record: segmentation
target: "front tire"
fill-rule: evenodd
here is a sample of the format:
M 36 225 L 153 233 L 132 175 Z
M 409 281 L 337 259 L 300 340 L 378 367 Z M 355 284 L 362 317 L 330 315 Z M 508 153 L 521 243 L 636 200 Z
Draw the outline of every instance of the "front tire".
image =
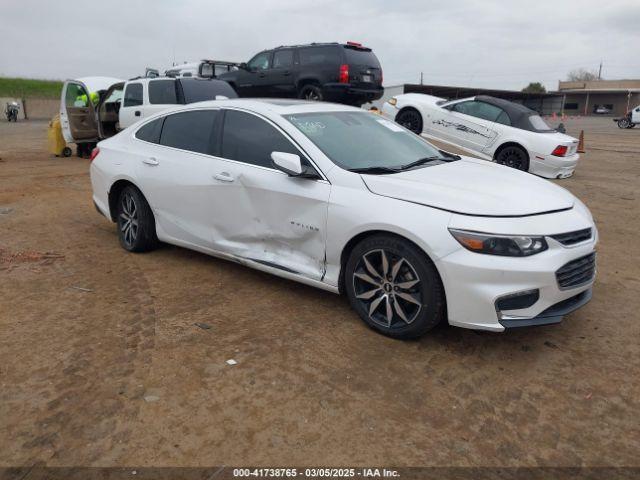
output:
M 443 319 L 445 310 L 444 291 L 440 278 L 434 265 L 422 251 L 409 241 L 390 234 L 380 234 L 369 237 L 358 244 L 352 251 L 346 264 L 345 277 L 345 289 L 351 305 L 365 323 L 373 329 L 392 338 L 403 339 L 418 338 L 433 328 Z
M 157 247 L 158 241 L 156 234 L 154 216 L 146 200 L 140 191 L 136 188 L 130 185 L 121 190 L 118 200 L 117 209 L 117 219 L 118 235 L 121 246 L 125 249 L 131 252 L 143 252 L 152 250 Z
M 415 109 L 411 108 L 407 108 L 400 111 L 396 116 L 395 120 L 398 124 L 419 135 L 423 132 L 423 120 L 421 114 Z
M 627 118 L 620 118 L 617 123 L 619 128 L 622 129 L 624 129 L 629 128 L 630 122 Z
M 496 163 L 523 171 L 529 171 L 529 160 L 527 152 L 519 146 L 507 146 L 500 151 L 496 157 Z

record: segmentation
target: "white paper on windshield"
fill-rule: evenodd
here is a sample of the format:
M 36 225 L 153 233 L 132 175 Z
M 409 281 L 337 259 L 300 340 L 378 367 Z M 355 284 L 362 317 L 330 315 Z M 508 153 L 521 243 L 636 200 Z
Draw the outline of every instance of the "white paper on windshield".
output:
M 378 122 L 379 123 L 391 130 L 395 132 L 403 132 L 404 130 L 403 128 L 396 124 L 390 121 L 383 119 L 379 119 Z

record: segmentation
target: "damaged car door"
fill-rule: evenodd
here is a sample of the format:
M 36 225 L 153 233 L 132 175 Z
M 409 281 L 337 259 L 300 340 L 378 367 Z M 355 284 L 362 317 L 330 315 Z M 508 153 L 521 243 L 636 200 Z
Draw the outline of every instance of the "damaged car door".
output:
M 213 176 L 224 186 L 220 191 L 226 191 L 224 211 L 214 217 L 214 243 L 217 249 L 266 265 L 317 280 L 321 279 L 325 270 L 325 250 L 327 207 L 331 187 L 296 145 L 274 124 L 259 115 L 240 110 L 228 109 L 224 113 L 220 157 L 227 161 L 227 165 Z M 306 170 L 304 176 L 290 176 L 276 168 L 271 159 L 272 152 L 281 152 L 299 155 Z

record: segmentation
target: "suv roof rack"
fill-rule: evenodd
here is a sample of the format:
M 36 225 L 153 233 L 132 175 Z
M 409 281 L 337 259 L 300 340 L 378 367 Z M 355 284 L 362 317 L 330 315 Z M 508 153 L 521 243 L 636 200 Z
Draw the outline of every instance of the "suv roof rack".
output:
M 273 48 L 273 49 L 284 48 L 293 48 L 309 46 L 313 46 L 332 45 L 342 45 L 338 42 L 313 42 L 311 43 L 306 44 L 290 45 L 281 45 Z

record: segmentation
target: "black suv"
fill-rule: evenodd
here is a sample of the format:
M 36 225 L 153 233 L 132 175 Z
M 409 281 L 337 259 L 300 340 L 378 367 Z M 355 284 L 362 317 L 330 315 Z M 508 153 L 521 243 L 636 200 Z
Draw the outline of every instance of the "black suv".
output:
M 357 106 L 381 98 L 384 90 L 382 86 L 383 73 L 379 62 L 372 50 L 354 42 L 344 43 L 315 43 L 297 46 L 283 46 L 260 52 L 247 63 L 240 63 L 238 70 L 219 75 L 217 79 L 226 81 L 234 88 L 240 97 L 278 97 L 333 101 Z

